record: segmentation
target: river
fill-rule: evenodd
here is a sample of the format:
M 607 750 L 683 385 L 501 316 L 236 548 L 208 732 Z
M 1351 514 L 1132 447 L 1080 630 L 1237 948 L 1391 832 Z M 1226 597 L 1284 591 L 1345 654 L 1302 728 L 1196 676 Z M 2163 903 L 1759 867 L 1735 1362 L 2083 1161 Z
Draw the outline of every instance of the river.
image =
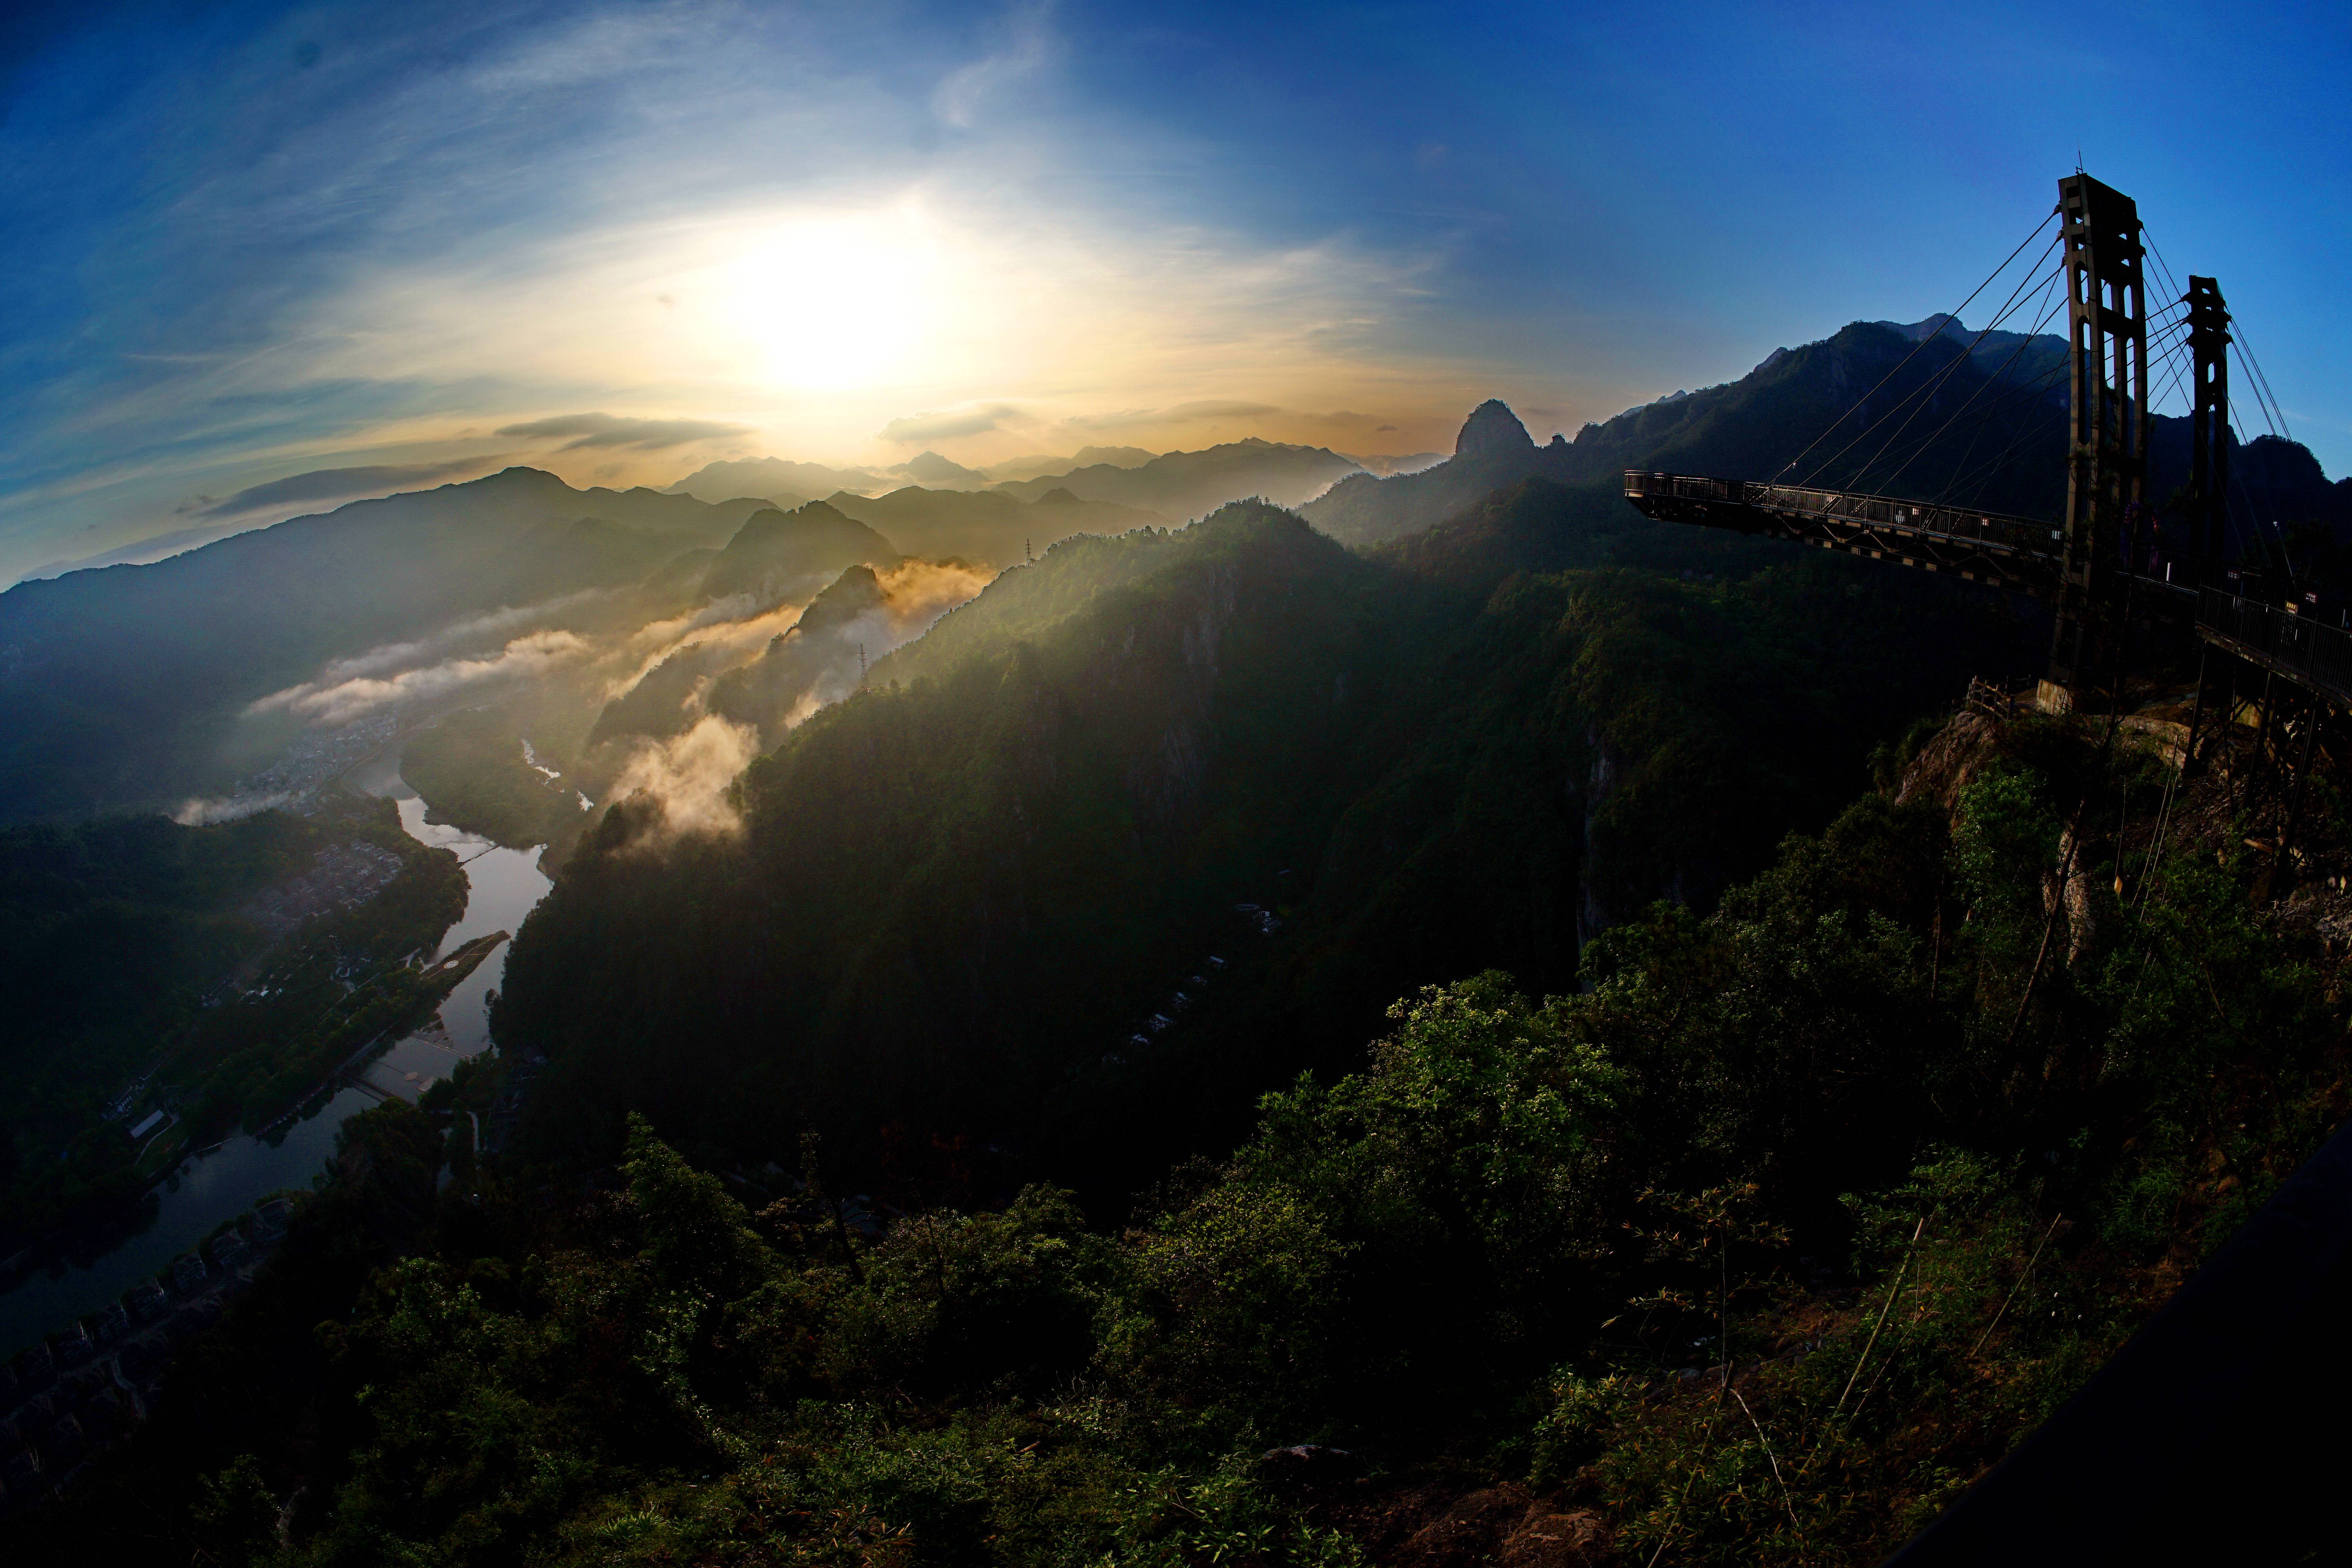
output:
M 183 1164 L 156 1190 L 151 1216 L 140 1230 L 86 1265 L 59 1264 L 21 1281 L 0 1296 L 0 1358 L 103 1307 L 273 1191 L 307 1185 L 332 1154 L 337 1132 L 346 1120 L 380 1101 L 364 1089 L 345 1087 L 298 1119 L 258 1135 L 239 1136 Z M 467 910 L 443 938 L 436 959 L 482 933 L 515 931 L 551 885 L 539 868 L 539 851 L 506 849 L 451 827 L 425 823 L 424 802 L 398 777 L 397 753 L 360 763 L 345 782 L 395 802 L 404 831 L 424 844 L 457 852 L 469 881 Z M 364 1079 L 383 1091 L 414 1101 L 432 1080 L 489 1045 L 487 997 L 502 979 L 508 947 L 502 944 L 454 989 L 439 1012 L 443 1027 L 406 1037 L 367 1068 Z

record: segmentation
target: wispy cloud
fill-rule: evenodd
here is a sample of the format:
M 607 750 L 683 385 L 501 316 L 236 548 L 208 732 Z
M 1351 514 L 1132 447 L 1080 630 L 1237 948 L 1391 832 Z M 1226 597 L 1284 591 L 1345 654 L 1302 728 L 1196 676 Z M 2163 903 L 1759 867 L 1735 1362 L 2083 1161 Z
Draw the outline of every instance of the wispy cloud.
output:
M 1279 406 L 1243 400 L 1199 399 L 1164 408 L 1138 408 L 1068 416 L 1060 423 L 1073 430 L 1098 431 L 1150 426 L 1168 426 L 1217 420 L 1258 418 L 1285 413 Z
M 597 412 L 556 416 L 500 426 L 496 432 L 499 436 L 540 439 L 572 437 L 559 449 L 566 451 L 591 448 L 660 449 L 695 442 L 743 437 L 753 433 L 751 426 L 709 420 L 629 418 Z
M 397 16 L 328 0 L 315 61 L 295 64 L 283 35 L 167 26 L 133 59 L 97 29 L 24 78 L 36 90 L 10 106 L 0 194 L 23 220 L 11 233 L 12 311 L 0 324 L 0 569 L 105 552 L 186 521 L 331 500 L 302 477 L 364 466 L 426 470 L 504 441 L 576 483 L 616 462 L 614 483 L 663 481 L 655 462 L 704 447 L 858 464 L 909 441 L 997 442 L 1069 416 L 1207 401 L 1325 407 L 1340 384 L 1394 381 L 1363 350 L 1427 259 L 1333 226 L 1347 218 L 1245 222 L 1202 197 L 1216 147 L 1073 78 L 1073 41 L 1046 5 L 872 12 L 812 5 L 646 8 L 600 0 L 551 11 L 512 0 L 426 0 Z
M 223 539 L 256 525 L 229 523 L 174 530 L 89 555 L 46 563 L 26 570 L 21 575 L 24 580 L 50 577 L 75 571 L 97 569 L 118 564 L 143 564 Z
M 1015 6 L 1004 18 L 998 37 L 989 53 L 948 73 L 934 92 L 933 111 L 949 125 L 964 130 L 971 128 L 982 110 L 1045 70 L 1055 54 L 1056 42 L 1047 25 L 1053 9 L 1051 0 L 1034 0 Z
M 380 675 L 428 662 L 506 635 L 559 616 L 606 597 L 605 590 L 584 590 L 530 605 L 502 607 L 454 622 L 425 637 L 415 639 L 378 645 L 359 654 L 330 661 L 321 672 L 320 684 L 332 685 L 358 677 Z
M 1164 417 L 1171 420 L 1183 421 L 1258 417 L 1281 412 L 1276 405 L 1236 400 L 1204 399 L 1181 404 L 1166 411 Z
M 658 803 L 664 814 L 660 830 L 641 841 L 641 847 L 657 847 L 676 834 L 730 835 L 742 829 L 742 820 L 730 797 L 732 784 L 759 752 L 759 736 L 754 729 L 708 714 L 679 736 L 640 743 L 622 767 L 609 794 L 616 804 L 640 798 Z
M 251 714 L 284 711 L 322 727 L 336 727 L 383 709 L 446 696 L 462 689 L 546 675 L 558 668 L 583 661 L 596 650 L 588 640 L 569 630 L 538 631 L 512 640 L 493 655 L 452 659 L 384 677 L 361 676 L 301 684 L 265 696 L 248 706 Z
M 500 459 L 470 458 L 429 464 L 366 466 L 314 470 L 249 487 L 196 513 L 205 517 L 225 517 L 321 500 L 366 496 L 480 472 L 496 466 Z
M 891 420 L 879 434 L 879 439 L 898 444 L 924 443 L 986 433 L 1000 428 L 1005 422 L 1021 418 L 1023 410 L 1011 404 L 992 404 L 966 409 L 904 416 Z
M 173 820 L 184 826 L 206 826 L 238 820 L 285 805 L 296 797 L 287 792 L 277 792 L 252 795 L 215 797 L 190 797 L 173 812 Z

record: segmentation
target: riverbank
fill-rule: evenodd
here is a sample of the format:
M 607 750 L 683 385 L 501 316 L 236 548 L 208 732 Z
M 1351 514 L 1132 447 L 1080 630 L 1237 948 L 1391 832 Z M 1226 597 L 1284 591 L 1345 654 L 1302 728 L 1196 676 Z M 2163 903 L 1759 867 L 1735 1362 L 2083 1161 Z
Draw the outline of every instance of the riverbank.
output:
M 142 1201 L 143 1215 L 134 1228 L 76 1255 L 70 1245 L 47 1248 L 47 1263 L 25 1269 L 0 1292 L 0 1359 L 117 1303 L 119 1298 L 272 1192 L 306 1186 L 333 1154 L 337 1135 L 346 1121 L 389 1097 L 415 1101 L 433 1079 L 490 1047 L 487 1000 L 503 977 L 506 941 L 550 887 L 533 852 L 511 850 L 425 819 L 425 804 L 399 779 L 396 747 L 353 768 L 345 781 L 354 789 L 392 801 L 402 833 L 419 846 L 454 852 L 467 883 L 463 912 L 440 938 L 428 966 L 449 983 L 424 1018 L 404 1014 L 401 1032 L 385 1044 L 380 1030 L 362 1052 L 341 1052 L 326 1079 L 257 1131 L 218 1141 L 198 1154 L 182 1154 Z M 337 1087 L 354 1056 L 366 1062 L 367 1086 Z

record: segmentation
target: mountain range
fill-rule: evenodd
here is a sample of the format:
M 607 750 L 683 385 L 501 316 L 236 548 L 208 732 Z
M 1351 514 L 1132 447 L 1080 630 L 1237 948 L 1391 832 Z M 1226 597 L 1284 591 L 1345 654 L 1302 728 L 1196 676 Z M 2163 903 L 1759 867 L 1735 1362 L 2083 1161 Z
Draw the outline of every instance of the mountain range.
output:
M 772 508 L 752 513 L 711 562 L 700 583 L 700 593 L 708 599 L 743 595 L 760 605 L 816 591 L 852 565 L 887 563 L 900 553 L 890 540 L 824 501 L 811 501 L 786 511 Z
M 986 464 L 985 472 L 992 482 L 1001 483 L 1068 472 L 1072 469 L 1104 464 L 1126 468 L 1139 467 L 1159 455 L 1142 447 L 1087 445 L 1071 456 L 1027 455 Z
M 912 486 L 871 498 L 839 491 L 829 499 L 830 506 L 887 533 L 908 553 L 934 559 L 952 557 L 1000 565 L 1011 564 L 1074 533 L 1121 533 L 1136 528 L 1173 526 L 1169 516 L 1108 501 L 1083 500 L 1066 487 L 1057 485 L 1026 500 L 1003 490 L 937 490 Z
M 1360 471 L 1358 464 L 1328 449 L 1269 442 L 1252 437 L 1195 452 L 1166 453 L 1133 468 L 1103 462 L 998 487 L 1000 492 L 1032 500 L 1053 489 L 1066 489 L 1081 500 L 1130 506 L 1188 522 L 1233 500 L 1252 497 L 1291 507 L 1306 501 L 1344 476 Z
M 1738 382 L 1663 398 L 1538 447 L 1498 401 L 1474 412 L 1453 458 L 1420 472 L 1387 479 L 1366 473 L 1342 479 L 1301 511 L 1341 541 L 1362 545 L 1400 537 L 1453 515 L 1500 487 L 1530 477 L 1613 488 L 1626 468 L 1809 483 L 1982 506 L 1992 510 L 2053 519 L 2063 515 L 2065 494 L 2063 339 L 1991 333 L 1973 350 L 1930 321 L 1910 326 L 1856 322 L 1824 341 L 1775 352 Z M 2275 521 L 2305 519 L 2352 528 L 2352 479 L 2329 483 L 2305 448 L 2267 434 L 2236 447 L 2231 511 L 2243 549 L 2265 549 Z M 2158 416 L 2151 439 L 2150 493 L 2161 502 L 2188 479 L 2188 420 Z
M 766 458 L 711 462 L 668 487 L 666 493 L 690 495 L 714 503 L 740 497 L 758 497 L 787 510 L 805 499 L 845 489 L 863 491 L 887 487 L 886 477 L 864 468 L 842 469 L 814 463 Z
M 1091 466 L 1140 467 L 1157 455 L 1140 447 L 1088 446 L 1070 457 L 1034 453 L 971 468 L 929 449 L 904 462 L 878 470 L 864 468 L 835 468 L 821 464 L 769 458 L 717 461 L 704 466 L 669 487 L 670 491 L 715 501 L 740 496 L 759 496 L 788 509 L 803 497 L 845 490 L 866 496 L 887 489 L 892 479 L 935 489 L 977 489 L 994 484 L 1062 474 Z M 1411 459 L 1370 459 L 1370 463 Z
M 543 1137 L 565 1142 L 627 1107 L 718 1144 L 791 1107 L 850 1149 L 893 1118 L 1046 1149 L 1085 1149 L 1073 1165 L 1138 1182 L 1213 1118 L 1360 1041 L 1395 995 L 1467 965 L 1506 966 L 1533 987 L 1571 986 L 1579 952 L 1599 931 L 1664 894 L 1696 901 L 1762 863 L 1782 834 L 1861 786 L 1868 746 L 1975 670 L 2029 664 L 2041 631 L 1956 584 L 1645 521 L 1616 500 L 1531 479 L 1488 501 L 1490 514 L 1435 531 L 1412 559 L 1351 552 L 1280 508 L 1234 502 L 1188 530 L 1066 540 L 873 668 L 860 692 L 815 713 L 742 776 L 745 837 L 643 853 L 669 840 L 659 797 L 623 799 L 603 816 L 516 942 L 497 1023 L 502 1037 L 556 1064 L 540 1092 Z M 1168 1050 L 1129 1042 L 1213 953 L 1233 966 Z M 1269 967 L 1234 906 L 1278 907 L 1293 929 Z
M 1329 450 L 1253 439 L 1154 458 L 1137 449 L 1087 449 L 1103 460 L 985 489 L 890 488 L 884 475 L 766 458 L 709 465 L 667 491 L 578 489 L 530 468 L 346 507 L 229 538 L 152 564 L 112 566 L 14 586 L 0 601 L 0 820 L 145 805 L 217 787 L 299 738 L 291 720 L 238 719 L 256 700 L 312 679 L 331 661 L 578 594 L 773 589 L 779 563 L 745 563 L 779 542 L 755 529 L 724 565 L 712 556 L 757 512 L 799 513 L 794 485 L 831 485 L 822 521 L 840 545 L 807 557 L 830 571 L 901 555 L 1007 565 L 1074 535 L 1171 526 L 1246 496 L 1288 505 L 1340 542 L 1360 547 L 1398 540 L 1472 511 L 1497 492 L 1529 479 L 1584 489 L 1609 506 L 1622 468 L 1636 467 L 1754 478 L 1783 474 L 2052 518 L 2063 505 L 2062 342 L 1992 334 L 1972 347 L 1931 321 L 1909 325 L 1858 322 L 1821 342 L 1775 353 L 1740 381 L 1662 399 L 1539 446 L 1499 401 L 1475 409 L 1447 459 L 1382 476 Z M 2352 527 L 2352 481 L 2329 482 L 2304 447 L 2265 435 L 2235 449 L 2231 502 L 2242 549 L 2275 550 L 2287 524 Z M 2186 422 L 2157 420 L 2150 487 L 2161 499 L 2186 478 Z
M 1474 408 L 1444 462 L 1383 476 L 1328 450 L 1251 441 L 979 489 L 837 488 L 820 501 L 577 489 L 529 469 L 299 520 L 154 565 L 85 573 L 0 595 L 8 798 L 146 800 L 354 693 L 372 706 L 431 810 L 545 853 L 553 887 L 516 931 L 489 1012 L 498 1047 L 351 1120 L 249 1282 L 134 1331 L 111 1313 L 10 1365 L 9 1489 L 66 1477 L 63 1503 L 22 1512 L 31 1560 L 383 1561 L 1390 1563 L 1546 1568 L 1654 1558 L 1678 1540 L 1709 1561 L 1876 1562 L 2084 1386 L 2185 1274 L 2275 1248 L 2264 1199 L 2342 1111 L 2346 827 L 2327 789 L 2302 824 L 2303 866 L 2245 831 L 2290 809 L 2256 725 L 2207 725 L 2207 770 L 2170 764 L 2186 695 L 2154 653 L 2136 727 L 2016 713 L 1996 691 L 2045 668 L 2045 609 L 1945 575 L 1643 517 L 1623 503 L 1618 468 L 1652 466 L 2053 503 L 2047 345 L 1861 322 L 1724 386 L 1676 395 L 1540 446 L 1499 399 Z M 230 908 L 350 833 L 404 843 L 388 803 L 326 787 L 307 806 L 207 828 L 142 819 L 0 828 L 0 914 L 26 984 L 72 987 L 8 1024 L 47 1109 L 0 1124 L 0 1176 L 60 1207 L 82 1172 L 140 1191 L 120 1129 L 94 1118 L 160 1028 L 184 1030 L 167 1084 L 213 1130 L 259 1125 L 392 1027 L 367 986 L 404 981 L 467 907 L 455 856 L 414 853 L 397 922 L 320 927 L 304 984 L 333 1027 L 289 1057 L 204 999 L 249 936 Z M 2285 441 L 2239 448 L 2247 516 L 2328 529 L 2347 492 Z M 2293 1292 L 2257 1380 L 2265 1432 L 2333 1350 L 2336 1316 Z M 2294 1493 L 2328 1540 L 2325 1484 L 2294 1468 L 2223 1492 L 2232 1540 Z M 251 1261 L 235 1222 L 201 1244 L 223 1270 Z M 2194 1438 L 2238 1449 L 2244 1416 Z
M 1319 493 L 1341 477 L 1375 466 L 1382 472 L 1409 472 L 1423 463 L 1422 456 L 1359 460 L 1321 448 L 1274 443 L 1253 437 L 1193 452 L 1150 453 L 1140 448 L 1087 447 L 1071 458 L 1025 458 L 975 469 L 928 450 L 879 474 L 767 458 L 714 463 L 680 480 L 671 489 L 713 500 L 739 495 L 766 496 L 785 506 L 785 497 L 824 494 L 839 505 L 841 495 L 877 497 L 896 479 L 928 492 L 993 493 L 1030 502 L 1058 489 L 1080 500 L 1129 508 L 1187 522 L 1230 500 L 1252 496 L 1294 506 Z
M 328 662 L 437 633 L 470 619 L 643 584 L 687 552 L 721 547 L 764 502 L 740 499 L 714 504 L 644 489 L 576 490 L 543 471 L 517 468 L 471 482 L 362 502 L 246 533 L 148 565 L 119 565 L 18 584 L 0 595 L 0 820 L 165 805 L 181 795 L 220 786 L 301 732 L 290 719 L 239 725 L 241 712 L 258 698 L 312 679 Z

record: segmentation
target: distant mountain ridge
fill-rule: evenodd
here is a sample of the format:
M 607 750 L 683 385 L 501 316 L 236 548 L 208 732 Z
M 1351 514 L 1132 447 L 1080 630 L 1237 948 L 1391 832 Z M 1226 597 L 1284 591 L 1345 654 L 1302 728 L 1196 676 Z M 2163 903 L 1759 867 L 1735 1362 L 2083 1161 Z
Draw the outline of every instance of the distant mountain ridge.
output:
M 1421 531 L 1465 510 L 1496 490 L 1531 478 L 1569 485 L 1617 485 L 1624 469 L 1636 468 L 1751 479 L 1790 479 L 1958 502 L 2021 515 L 2057 518 L 2064 506 L 2065 341 L 2046 335 L 1937 333 L 1933 317 L 1918 324 L 1854 322 L 1826 340 L 1773 353 L 1738 382 L 1669 395 L 1538 447 L 1508 409 L 1494 399 L 1471 413 L 1453 458 L 1416 473 L 1386 478 L 1359 472 L 1300 510 L 1316 525 L 1348 543 L 1368 545 Z M 2267 435 L 2244 445 L 2233 468 L 2232 510 L 2244 535 L 2281 519 L 2310 518 L 2352 528 L 2352 482 L 2330 485 L 2305 447 Z M 2152 437 L 2150 490 L 2160 500 L 2186 481 L 2188 421 L 2158 416 Z
M 884 564 L 901 554 L 892 541 L 824 501 L 810 501 L 788 512 L 771 508 L 751 514 L 712 562 L 701 583 L 701 592 L 709 598 L 746 593 L 761 604 L 775 602 L 803 587 L 813 587 L 853 566 Z
M 841 469 L 820 464 L 765 458 L 712 462 L 667 487 L 664 493 L 689 495 L 712 503 L 741 497 L 757 497 L 788 510 L 808 498 L 846 489 L 862 493 L 888 486 L 886 477 L 864 468 Z
M 1959 584 L 1915 574 L 1850 609 L 1865 562 L 1779 551 L 1761 542 L 1660 528 L 1595 491 L 1532 485 L 1410 552 L 1352 552 L 1276 508 L 1236 502 L 1190 529 L 1076 539 L 1013 571 L 872 668 L 859 695 L 817 710 L 738 780 L 745 834 L 691 857 L 628 853 L 640 832 L 659 842 L 660 803 L 614 805 L 518 938 L 501 1001 L 501 1037 L 559 1058 L 564 1115 L 640 1102 L 685 1119 L 762 1093 L 824 1124 L 835 1108 L 915 1107 L 1050 1140 L 1108 1124 L 1070 1094 L 1116 1061 L 1161 1049 L 1134 1033 L 1206 953 L 1233 963 L 1171 1041 L 1233 1025 L 1226 1060 L 1276 1083 L 1310 1066 L 1320 1033 L 1354 1037 L 1401 989 L 1487 963 L 1566 989 L 1589 936 L 1658 896 L 1700 901 L 1860 767 L 1867 739 L 2024 636 Z M 712 710 L 757 721 L 805 679 L 803 632 L 712 694 Z M 1152 1103 L 1192 1091 L 1208 1065 L 1174 1053 L 1136 1091 Z M 1675 583 L 1670 568 L 1695 560 L 1758 573 L 1737 595 Z M 1235 931 L 1234 900 L 1281 905 L 1279 948 Z M 1900 626 L 1916 635 L 1880 658 L 1843 657 Z M 871 603 L 854 584 L 838 588 L 844 613 Z
M 667 488 L 669 493 L 690 494 L 709 501 L 756 496 L 788 510 L 808 496 L 880 498 L 898 489 L 918 488 L 930 494 L 1002 492 L 1025 503 L 1058 489 L 1083 501 L 1110 504 L 1152 513 L 1154 525 L 1192 521 L 1231 500 L 1255 497 L 1294 506 L 1321 492 L 1339 478 L 1373 466 L 1382 472 L 1410 471 L 1439 455 L 1360 460 L 1330 450 L 1248 438 L 1193 452 L 1152 453 L 1141 447 L 1087 446 L 1068 459 L 1035 455 L 973 468 L 928 449 L 881 472 L 770 458 L 711 462 Z
M 1370 472 L 1381 477 L 1417 472 L 1445 460 L 1449 454 L 1434 451 L 1408 454 L 1341 454 Z
M 1085 500 L 1058 485 L 1027 501 L 1003 490 L 937 490 L 912 486 L 871 498 L 837 491 L 828 501 L 842 513 L 886 533 L 908 553 L 933 559 L 954 557 L 1002 566 L 1013 564 L 1076 532 L 1120 533 L 1140 527 L 1171 527 L 1171 520 L 1162 514 L 1107 501 Z
M 887 470 L 888 475 L 933 489 L 972 489 L 984 486 L 991 480 L 988 474 L 955 462 L 934 451 L 926 450 L 907 462 L 894 466 Z
M 161 797 L 218 782 L 222 746 L 247 702 L 314 675 L 325 661 L 418 636 L 471 616 L 646 581 L 685 552 L 722 546 L 763 503 L 748 498 L 718 504 L 646 489 L 577 490 L 540 469 L 515 467 L 477 480 L 373 500 L 239 534 L 149 565 L 118 565 L 16 584 L 0 598 L 0 821 L 156 804 Z
M 1258 498 L 1284 506 L 1297 506 L 1348 475 L 1363 472 L 1358 463 L 1326 448 L 1275 443 L 1251 437 L 1194 452 L 1170 452 L 1132 468 L 1105 463 L 996 487 L 999 491 L 1030 501 L 1055 489 L 1066 489 L 1082 500 L 1139 508 L 1182 522 L 1194 520 L 1232 500 Z

